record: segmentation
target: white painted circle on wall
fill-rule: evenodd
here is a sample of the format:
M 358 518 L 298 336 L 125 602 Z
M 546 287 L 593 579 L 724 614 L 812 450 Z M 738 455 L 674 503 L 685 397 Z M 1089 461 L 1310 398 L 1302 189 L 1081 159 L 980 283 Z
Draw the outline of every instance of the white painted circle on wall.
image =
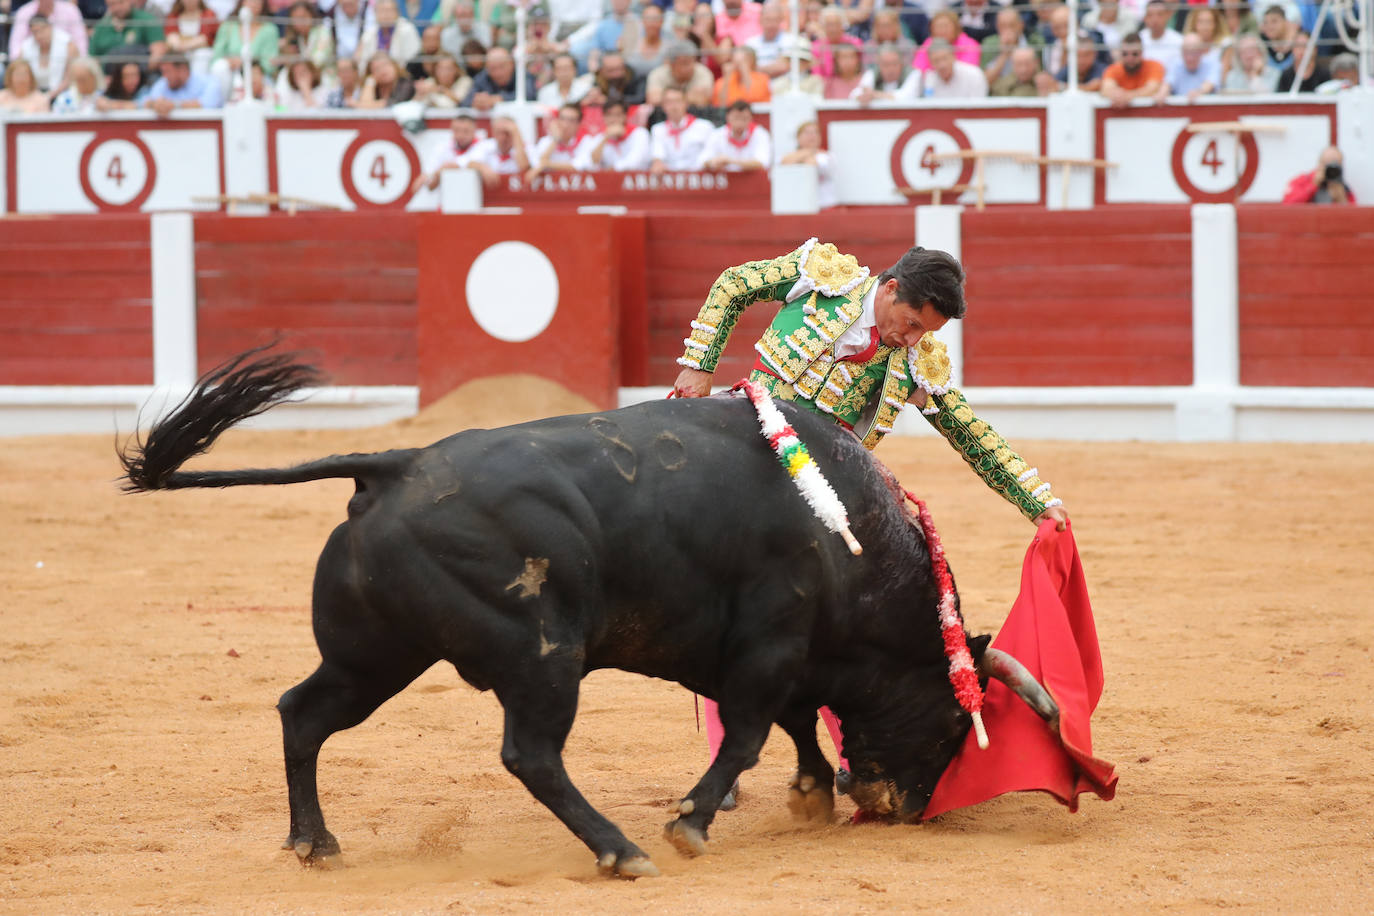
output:
M 465 289 L 468 306 L 478 325 L 491 336 L 507 342 L 522 342 L 530 340 L 542 333 L 552 321 L 558 305 L 559 287 L 557 272 L 545 254 L 533 245 L 519 241 L 503 241 L 490 246 L 478 255 L 468 272 Z
M 394 202 L 406 193 L 412 180 L 410 161 L 398 144 L 388 140 L 372 140 L 359 147 L 348 166 L 353 185 L 359 195 L 371 204 L 384 205 Z
M 960 152 L 960 143 L 950 134 L 938 129 L 924 129 L 912 136 L 901 152 L 901 169 L 910 187 L 920 190 L 951 187 L 957 183 L 964 167 L 963 161 L 955 158 L 942 159 L 936 157 Z
M 131 141 L 120 139 L 110 139 L 99 144 L 90 157 L 87 167 L 87 178 L 92 193 L 99 199 L 95 202 L 115 206 L 129 204 L 143 191 L 148 179 L 148 164 L 142 150 Z

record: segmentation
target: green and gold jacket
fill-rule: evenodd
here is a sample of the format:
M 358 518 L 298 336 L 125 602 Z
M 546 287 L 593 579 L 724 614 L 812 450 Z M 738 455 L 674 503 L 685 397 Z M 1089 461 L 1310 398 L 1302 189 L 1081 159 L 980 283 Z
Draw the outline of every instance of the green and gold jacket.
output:
M 827 415 L 853 429 L 868 450 L 877 447 L 916 390 L 925 391 L 926 405 L 921 411 L 989 486 L 1031 519 L 1062 502 L 1053 496 L 1049 485 L 985 422 L 976 417 L 961 393 L 949 385 L 950 365 L 945 345 L 927 333 L 913 349 L 890 347 L 880 342 L 873 356 L 864 362 L 836 360 L 833 343 L 861 317 L 863 299 L 876 281 L 854 258 L 812 238 L 794 251 L 773 260 L 755 261 L 727 269 L 713 285 L 685 343 L 686 349 L 678 364 L 712 373 L 743 310 L 758 301 L 783 301 L 801 285 L 800 293 L 782 307 L 755 348 L 766 371 L 755 369 L 751 376 L 775 397 Z

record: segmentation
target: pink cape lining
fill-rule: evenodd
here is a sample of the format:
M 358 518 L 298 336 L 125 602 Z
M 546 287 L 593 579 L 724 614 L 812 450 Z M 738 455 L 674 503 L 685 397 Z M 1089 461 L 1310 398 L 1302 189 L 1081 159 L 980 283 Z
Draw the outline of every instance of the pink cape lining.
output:
M 923 820 L 1012 791 L 1049 791 L 1073 812 L 1077 811 L 1079 794 L 1091 792 L 1106 800 L 1114 798 L 1117 780 L 1114 765 L 1093 756 L 1089 721 L 1103 690 L 1103 674 L 1096 630 L 1082 568 L 1071 528 L 1059 533 L 1053 520 L 1040 525 L 1023 562 L 1020 593 L 992 646 L 1014 656 L 1045 686 L 1060 708 L 1060 731 L 1058 735 L 1028 706 L 1000 681 L 989 681 L 982 712 L 991 745 L 980 751 L 972 731 L 942 776 L 922 816 Z

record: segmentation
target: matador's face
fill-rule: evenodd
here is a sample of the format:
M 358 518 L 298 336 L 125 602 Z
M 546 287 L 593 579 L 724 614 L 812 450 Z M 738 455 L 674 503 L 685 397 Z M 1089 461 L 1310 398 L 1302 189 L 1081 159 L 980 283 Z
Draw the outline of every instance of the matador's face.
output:
M 881 341 L 888 346 L 913 348 L 927 332 L 938 330 L 949 320 L 928 301 L 918 306 L 898 300 L 898 284 L 896 279 L 890 278 L 880 286 L 875 297 L 875 320 Z

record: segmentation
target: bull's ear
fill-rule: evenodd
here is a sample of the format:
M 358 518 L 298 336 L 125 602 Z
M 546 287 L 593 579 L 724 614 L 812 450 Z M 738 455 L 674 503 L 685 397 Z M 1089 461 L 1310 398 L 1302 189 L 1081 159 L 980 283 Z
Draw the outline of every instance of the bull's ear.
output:
M 979 663 L 992 638 L 990 635 L 986 634 L 968 638 L 967 643 L 971 655 L 975 665 Z

